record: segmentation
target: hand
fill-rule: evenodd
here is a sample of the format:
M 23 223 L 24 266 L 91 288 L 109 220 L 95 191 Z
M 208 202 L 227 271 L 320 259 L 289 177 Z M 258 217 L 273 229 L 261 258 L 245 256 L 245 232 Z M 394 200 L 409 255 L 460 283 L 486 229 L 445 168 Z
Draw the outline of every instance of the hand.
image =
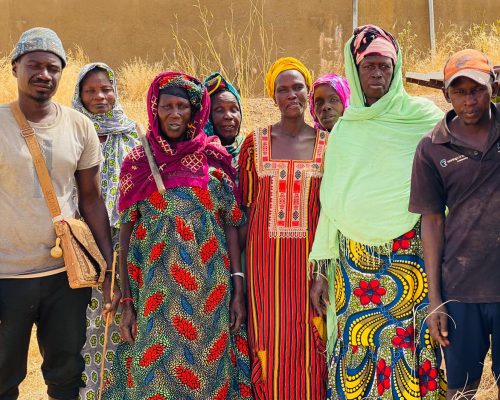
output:
M 137 336 L 137 331 L 136 312 L 132 303 L 131 302 L 123 303 L 121 318 L 120 329 L 121 338 L 125 341 L 132 345 L 134 344 Z
M 310 291 L 310 299 L 312 303 L 314 309 L 319 316 L 326 316 L 326 308 L 329 304 L 328 285 L 328 281 L 322 276 L 318 276 L 318 279 L 314 279 Z
M 246 322 L 247 313 L 244 300 L 243 291 L 234 291 L 231 298 L 230 305 L 230 330 L 233 334 L 237 332 L 240 328 L 240 326 Z
M 122 296 L 119 288 L 116 281 L 115 282 L 113 292 L 113 301 L 111 302 L 110 292 L 111 288 L 111 273 L 106 273 L 104 282 L 103 282 L 102 286 L 104 305 L 102 313 L 102 320 L 107 322 L 108 314 L 111 321 L 112 320 L 118 308 L 120 300 Z
M 443 348 L 450 344 L 448 337 L 448 328 L 447 330 L 448 320 L 447 309 L 445 305 L 440 301 L 430 302 L 428 308 L 428 315 L 426 321 L 432 338 L 438 342 Z

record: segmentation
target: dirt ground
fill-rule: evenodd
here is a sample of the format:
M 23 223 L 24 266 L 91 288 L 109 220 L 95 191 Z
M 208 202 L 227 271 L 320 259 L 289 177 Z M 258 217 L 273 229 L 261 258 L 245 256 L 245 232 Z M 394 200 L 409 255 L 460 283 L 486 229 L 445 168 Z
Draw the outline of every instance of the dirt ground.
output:
M 41 358 L 36 342 L 35 330 L 34 328 L 29 355 L 27 376 L 20 388 L 20 400 L 39 400 L 46 399 L 46 390 L 40 370 Z M 275 122 L 278 118 L 279 114 L 271 99 L 257 99 L 248 99 L 244 104 L 244 112 L 243 131 L 248 132 L 257 127 L 266 125 Z M 480 392 L 477 397 L 477 400 L 491 400 L 496 398 L 496 386 L 491 371 L 491 358 L 488 356 L 485 362 L 485 367 Z M 433 101 L 444 110 L 450 109 L 440 93 L 425 96 Z M 309 114 L 307 114 L 309 123 L 311 121 Z

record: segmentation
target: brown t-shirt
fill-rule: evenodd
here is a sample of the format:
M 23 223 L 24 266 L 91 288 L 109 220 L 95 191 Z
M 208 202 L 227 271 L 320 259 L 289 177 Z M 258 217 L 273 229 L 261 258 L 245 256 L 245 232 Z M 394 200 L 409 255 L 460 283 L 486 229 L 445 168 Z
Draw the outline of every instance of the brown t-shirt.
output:
M 448 124 L 457 115 L 452 109 L 430 134 L 426 134 L 419 144 L 414 159 L 409 210 L 414 213 L 427 214 L 444 212 L 447 206 L 449 211 L 445 221 L 445 234 L 444 255 L 442 265 L 442 292 L 443 300 L 457 300 L 469 303 L 483 303 L 500 302 L 500 114 L 499 105 L 491 105 L 493 121 L 486 153 L 469 148 L 457 139 L 449 129 Z

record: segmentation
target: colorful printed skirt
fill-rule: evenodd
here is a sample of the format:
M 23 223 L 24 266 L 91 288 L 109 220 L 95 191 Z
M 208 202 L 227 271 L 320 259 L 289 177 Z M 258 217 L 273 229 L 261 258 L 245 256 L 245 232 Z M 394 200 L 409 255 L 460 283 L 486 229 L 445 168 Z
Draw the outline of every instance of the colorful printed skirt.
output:
M 391 245 L 373 248 L 353 241 L 340 235 L 341 256 L 335 272 L 335 297 L 338 320 L 338 338 L 329 363 L 329 399 L 403 399 L 407 400 L 444 398 L 446 386 L 436 358 L 436 347 L 432 341 L 426 324 L 428 283 L 424 268 L 422 245 L 420 238 L 420 223 L 415 228 L 395 240 Z

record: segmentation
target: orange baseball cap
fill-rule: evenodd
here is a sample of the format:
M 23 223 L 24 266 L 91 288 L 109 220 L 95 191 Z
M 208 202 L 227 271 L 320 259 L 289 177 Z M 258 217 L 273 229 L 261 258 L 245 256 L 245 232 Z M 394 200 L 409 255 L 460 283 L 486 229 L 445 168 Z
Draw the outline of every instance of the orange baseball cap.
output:
M 480 51 L 472 49 L 466 49 L 455 53 L 449 58 L 444 67 L 444 83 L 446 89 L 457 77 L 467 77 L 485 86 L 494 79 L 494 74 L 492 65 L 486 56 Z

